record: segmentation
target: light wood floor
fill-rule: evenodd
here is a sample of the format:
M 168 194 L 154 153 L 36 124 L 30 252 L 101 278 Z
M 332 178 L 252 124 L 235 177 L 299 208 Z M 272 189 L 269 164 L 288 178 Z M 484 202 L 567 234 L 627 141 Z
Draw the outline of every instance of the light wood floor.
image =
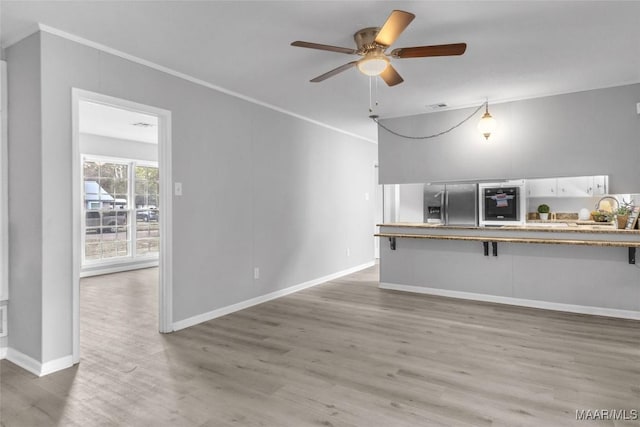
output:
M 486 426 L 638 425 L 638 421 L 614 422 L 575 421 L 576 409 L 640 409 L 640 322 L 577 315 L 380 290 L 377 286 L 378 269 L 371 269 L 172 334 L 161 335 L 156 332 L 156 268 L 82 280 L 82 358 L 79 366 L 38 379 L 7 361 L 1 361 L 1 425 L 35 427 L 41 425 L 88 426 L 107 425 L 142 426 Z

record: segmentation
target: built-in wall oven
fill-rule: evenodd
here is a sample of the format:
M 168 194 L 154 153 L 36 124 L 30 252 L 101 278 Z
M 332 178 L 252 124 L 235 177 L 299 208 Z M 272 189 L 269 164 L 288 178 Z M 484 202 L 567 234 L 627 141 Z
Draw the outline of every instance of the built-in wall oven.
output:
M 515 181 L 508 181 L 497 183 L 483 183 L 479 184 L 479 203 L 480 211 L 479 226 L 485 226 L 512 225 L 524 225 L 526 221 L 525 185 L 524 180 L 519 180 Z

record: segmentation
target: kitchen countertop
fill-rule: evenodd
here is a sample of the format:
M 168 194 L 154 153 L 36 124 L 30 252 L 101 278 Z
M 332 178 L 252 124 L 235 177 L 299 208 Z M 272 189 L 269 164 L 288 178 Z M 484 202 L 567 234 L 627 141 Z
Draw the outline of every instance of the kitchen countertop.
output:
M 423 229 L 460 230 L 465 230 L 504 231 L 550 232 L 565 233 L 609 234 L 640 235 L 640 230 L 634 230 L 618 229 L 613 222 L 606 225 L 592 221 L 530 221 L 525 225 L 521 225 L 489 226 L 485 227 L 477 226 L 462 226 L 422 223 L 411 223 L 405 222 L 376 224 L 381 227 L 393 227 Z

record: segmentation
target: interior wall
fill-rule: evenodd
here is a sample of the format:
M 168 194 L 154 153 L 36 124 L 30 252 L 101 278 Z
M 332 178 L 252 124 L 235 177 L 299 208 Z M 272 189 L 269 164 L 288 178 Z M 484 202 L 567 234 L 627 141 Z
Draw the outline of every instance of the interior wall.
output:
M 386 184 L 470 180 L 513 179 L 570 176 L 609 175 L 610 193 L 633 193 L 639 191 L 638 168 L 640 161 L 640 117 L 636 111 L 636 105 L 640 100 L 640 84 L 624 86 L 490 105 L 490 111 L 499 125 L 488 141 L 475 129 L 481 113 L 450 133 L 430 140 L 406 140 L 391 134 L 383 129 L 379 129 L 380 181 Z M 437 133 L 456 124 L 473 112 L 473 108 L 383 120 L 383 124 L 400 133 L 415 136 Z
M 8 290 L 8 203 L 7 169 L 8 167 L 7 156 L 7 92 L 6 69 L 6 61 L 0 60 L 0 313 L 4 313 L 7 308 Z M 0 358 L 5 358 L 8 340 L 6 334 L 6 325 L 3 324 L 2 329 L 3 333 L 0 337 Z
M 420 223 L 424 221 L 424 184 L 421 183 L 417 184 L 406 184 L 400 185 L 400 189 L 399 204 L 398 208 L 399 212 L 399 222 L 418 222 Z
M 43 318 L 42 314 L 43 296 L 42 282 L 43 272 L 43 217 L 42 213 L 43 175 L 42 165 L 43 161 L 41 108 L 41 64 L 40 57 L 41 39 L 39 34 L 34 34 L 22 41 L 19 48 L 6 50 L 8 67 L 7 73 L 9 105 L 11 110 L 8 116 L 9 137 L 8 141 L 9 257 L 9 270 L 8 343 L 11 348 L 36 360 L 41 360 Z
M 42 148 L 47 162 L 42 167 L 42 197 L 35 197 L 34 210 L 42 212 L 45 231 L 36 246 L 44 253 L 42 285 L 35 283 L 28 288 L 43 289 L 45 329 L 42 334 L 44 362 L 71 354 L 72 227 L 71 218 L 71 90 L 75 87 L 172 111 L 172 171 L 174 180 L 183 184 L 183 196 L 174 197 L 173 207 L 173 318 L 175 322 L 373 261 L 373 198 L 366 200 L 365 193 L 373 194 L 372 169 L 376 160 L 376 145 L 269 109 L 47 33 L 41 33 L 42 81 Z M 24 50 L 22 42 L 9 48 L 17 55 Z M 24 262 L 24 256 L 12 256 L 12 265 Z M 16 310 L 18 323 L 28 314 L 23 310 Z M 253 280 L 254 267 L 260 268 L 260 279 Z M 26 169 L 26 158 L 15 164 Z M 13 113 L 16 118 L 27 122 L 26 116 Z
M 80 152 L 83 154 L 114 157 L 136 160 L 140 160 L 158 162 L 158 145 L 136 141 L 84 133 L 79 133 Z

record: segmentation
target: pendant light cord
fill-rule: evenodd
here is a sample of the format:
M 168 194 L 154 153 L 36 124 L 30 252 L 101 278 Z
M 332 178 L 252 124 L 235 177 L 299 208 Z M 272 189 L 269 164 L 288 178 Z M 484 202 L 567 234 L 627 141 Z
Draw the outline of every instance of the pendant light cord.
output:
M 404 135 L 389 128 L 383 124 L 379 120 L 379 116 L 375 115 L 369 116 L 379 127 L 396 136 L 407 139 L 420 140 L 424 139 L 428 139 L 438 137 L 450 132 L 463 124 L 469 120 L 479 112 L 483 107 L 488 106 L 488 101 L 486 101 L 482 104 L 476 108 L 476 110 L 463 120 L 457 124 L 444 131 L 435 134 L 424 136 L 412 136 Z

